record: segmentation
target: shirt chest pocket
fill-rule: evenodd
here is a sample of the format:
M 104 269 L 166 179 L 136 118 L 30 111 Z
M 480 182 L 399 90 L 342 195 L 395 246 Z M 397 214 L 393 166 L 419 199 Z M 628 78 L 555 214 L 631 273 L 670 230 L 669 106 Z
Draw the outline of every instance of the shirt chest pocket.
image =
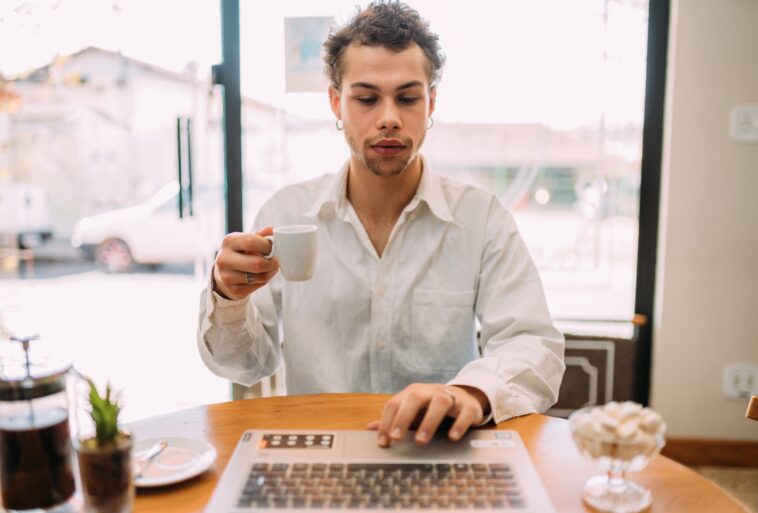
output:
M 411 339 L 414 368 L 432 371 L 458 371 L 467 363 L 478 357 L 477 347 L 474 338 L 474 306 L 476 290 L 457 291 L 417 289 L 413 291 L 411 310 Z

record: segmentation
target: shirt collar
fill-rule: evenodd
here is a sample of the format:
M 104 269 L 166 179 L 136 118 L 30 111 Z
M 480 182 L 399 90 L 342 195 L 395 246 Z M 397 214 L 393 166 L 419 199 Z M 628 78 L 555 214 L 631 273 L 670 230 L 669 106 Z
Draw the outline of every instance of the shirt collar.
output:
M 349 159 L 342 167 L 339 173 L 330 177 L 326 186 L 322 188 L 315 201 L 305 213 L 305 217 L 315 218 L 328 206 L 332 206 L 342 218 L 344 217 L 347 207 L 347 181 L 349 166 Z
M 441 177 L 433 172 L 427 160 L 422 155 L 422 166 L 423 172 L 416 195 L 420 201 L 424 202 L 428 205 L 431 212 L 442 221 L 449 222 L 453 222 L 454 220 L 444 193 Z M 415 203 L 415 199 L 410 203 Z
M 415 210 L 422 200 L 428 205 L 431 213 L 443 221 L 450 222 L 454 221 L 446 199 L 440 177 L 433 173 L 425 158 L 421 156 L 423 173 L 416 194 L 405 210 L 410 211 Z M 347 191 L 347 180 L 349 168 L 349 160 L 343 166 L 339 173 L 331 177 L 329 182 L 321 191 L 317 198 L 304 215 L 311 218 L 316 218 L 328 206 L 332 206 L 340 217 L 346 217 L 348 203 L 346 195 Z

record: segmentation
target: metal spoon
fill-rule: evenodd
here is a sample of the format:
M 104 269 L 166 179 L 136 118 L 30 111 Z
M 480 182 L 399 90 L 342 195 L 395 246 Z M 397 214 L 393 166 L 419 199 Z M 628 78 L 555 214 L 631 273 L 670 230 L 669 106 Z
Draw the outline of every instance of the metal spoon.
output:
M 153 445 L 148 451 L 141 456 L 137 462 L 139 466 L 138 470 L 133 477 L 135 479 L 140 478 L 144 473 L 154 459 L 168 446 L 167 442 L 161 440 Z

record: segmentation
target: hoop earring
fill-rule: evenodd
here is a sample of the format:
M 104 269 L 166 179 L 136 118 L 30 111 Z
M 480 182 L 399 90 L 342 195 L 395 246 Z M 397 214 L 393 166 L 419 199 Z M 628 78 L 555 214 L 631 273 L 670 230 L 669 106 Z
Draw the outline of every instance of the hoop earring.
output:
M 337 120 L 336 119 L 335 124 L 338 131 L 342 131 L 344 125 L 342 121 L 342 120 Z
M 433 117 L 430 116 L 428 120 L 427 126 L 427 130 L 429 130 L 434 126 L 434 122 Z

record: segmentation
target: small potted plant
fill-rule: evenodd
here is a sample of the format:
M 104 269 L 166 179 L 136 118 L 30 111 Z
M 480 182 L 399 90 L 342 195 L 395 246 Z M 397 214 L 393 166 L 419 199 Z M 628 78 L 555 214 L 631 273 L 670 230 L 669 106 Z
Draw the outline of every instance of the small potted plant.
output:
M 132 438 L 129 433 L 119 428 L 118 418 L 121 408 L 117 397 L 113 396 L 110 384 L 106 385 L 105 395 L 101 396 L 92 380 L 87 378 L 89 389 L 87 405 L 87 412 L 94 425 L 94 435 L 78 439 L 76 445 L 84 502 L 84 511 L 88 513 L 128 513 L 132 511 L 134 492 L 131 463 Z

